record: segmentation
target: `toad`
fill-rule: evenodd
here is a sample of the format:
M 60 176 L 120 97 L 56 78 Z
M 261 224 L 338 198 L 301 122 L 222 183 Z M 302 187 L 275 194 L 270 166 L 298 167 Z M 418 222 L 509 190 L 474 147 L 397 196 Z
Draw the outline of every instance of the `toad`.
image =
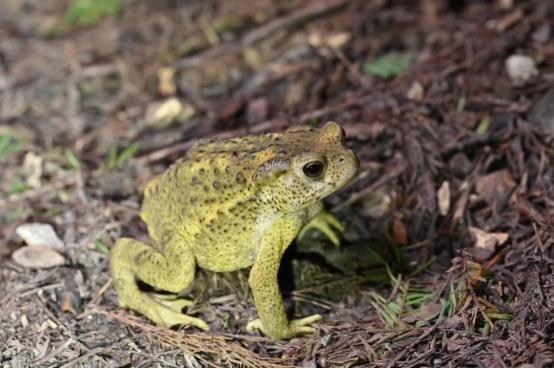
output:
M 253 135 L 225 140 L 202 140 L 164 173 L 150 181 L 145 188 L 141 216 L 147 226 L 152 245 L 130 238 L 122 238 L 117 241 L 110 254 L 110 269 L 120 305 L 137 311 L 161 326 L 190 325 L 206 330 L 209 326 L 200 319 L 181 313 L 192 302 L 177 296 L 193 281 L 196 266 L 217 272 L 233 271 L 251 266 L 249 281 L 259 319 L 250 322 L 246 327 L 249 332 L 258 330 L 275 339 L 287 339 L 299 335 L 314 332 L 313 324 L 321 318 L 319 314 L 289 321 L 276 279 L 282 255 L 298 234 L 311 227 L 318 228 L 336 244 L 341 225 L 332 215 L 324 210 L 322 200 L 348 183 L 356 174 L 359 166 L 357 156 L 346 147 L 344 130 L 337 123 L 328 122 L 322 128 L 296 127 L 284 132 Z M 138 289 L 137 280 L 174 294 L 147 293 Z

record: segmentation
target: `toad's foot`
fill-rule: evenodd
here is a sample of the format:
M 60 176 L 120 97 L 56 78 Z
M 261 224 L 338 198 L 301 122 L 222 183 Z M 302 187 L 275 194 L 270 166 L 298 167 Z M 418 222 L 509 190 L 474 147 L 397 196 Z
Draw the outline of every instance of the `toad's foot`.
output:
M 156 315 L 155 323 L 162 326 L 169 327 L 176 325 L 191 325 L 203 330 L 209 330 L 208 326 L 203 320 L 189 316 L 173 310 L 161 304 L 157 304 L 157 306 L 154 310 Z
M 132 299 L 125 295 L 119 297 L 119 303 L 121 307 L 126 307 L 141 313 L 160 326 L 167 327 L 178 325 L 190 325 L 203 330 L 209 330 L 208 326 L 203 320 L 181 313 L 181 309 L 191 301 L 183 299 L 176 299 L 172 301 L 158 301 L 153 297 L 139 292 Z
M 340 234 L 344 233 L 345 229 L 341 222 L 329 212 L 325 210 L 323 210 L 304 227 L 298 235 L 298 239 L 302 239 L 305 235 L 308 230 L 313 228 L 318 230 L 324 234 L 335 246 L 340 246 Z
M 178 297 L 178 295 L 172 294 L 150 293 L 149 295 L 158 303 L 165 306 L 174 311 L 178 313 L 182 312 L 183 308 L 193 305 L 193 301 L 186 299 Z
M 284 331 L 279 334 L 279 338 L 285 339 L 294 337 L 299 335 L 310 334 L 315 333 L 315 328 L 311 326 L 322 318 L 320 314 L 316 314 L 304 318 L 292 320 L 289 322 L 289 326 Z M 247 324 L 246 328 L 247 332 L 251 333 L 255 333 L 256 331 L 260 331 L 267 335 L 260 319 L 255 319 Z

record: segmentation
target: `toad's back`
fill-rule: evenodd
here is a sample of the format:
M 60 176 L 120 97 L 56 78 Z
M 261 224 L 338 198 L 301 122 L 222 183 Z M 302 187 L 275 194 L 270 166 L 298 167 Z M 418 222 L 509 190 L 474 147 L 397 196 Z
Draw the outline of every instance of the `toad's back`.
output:
M 262 164 L 273 158 L 275 165 L 309 148 L 309 142 L 314 140 L 316 133 L 310 129 L 297 132 L 273 133 L 255 136 L 249 136 L 223 141 L 204 140 L 191 149 L 183 159 L 176 162 L 165 172 L 147 184 L 141 215 L 157 245 L 164 245 L 177 233 L 184 239 L 189 241 L 200 265 L 205 268 L 219 271 L 224 270 L 233 270 L 251 265 L 254 260 L 254 237 L 262 231 L 263 226 L 279 215 L 283 198 L 299 195 L 285 189 L 273 193 L 271 198 L 261 195 L 258 182 L 252 180 Z M 236 260 L 230 260 L 230 255 L 236 255 Z

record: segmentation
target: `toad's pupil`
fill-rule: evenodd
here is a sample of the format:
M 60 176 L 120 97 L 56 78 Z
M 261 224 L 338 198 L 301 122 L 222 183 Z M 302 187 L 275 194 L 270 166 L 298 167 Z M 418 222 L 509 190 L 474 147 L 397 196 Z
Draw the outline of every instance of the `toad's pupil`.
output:
M 304 173 L 309 177 L 316 177 L 320 175 L 322 173 L 323 165 L 321 162 L 313 162 L 306 164 L 303 168 Z

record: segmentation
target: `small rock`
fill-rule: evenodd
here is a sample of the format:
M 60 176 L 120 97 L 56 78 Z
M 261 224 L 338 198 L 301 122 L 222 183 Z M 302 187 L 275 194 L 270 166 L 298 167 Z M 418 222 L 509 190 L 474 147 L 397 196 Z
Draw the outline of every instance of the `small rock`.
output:
M 54 228 L 50 224 L 34 223 L 21 224 L 16 228 L 16 232 L 25 242 L 28 246 L 42 246 L 61 251 L 64 249 L 64 244 L 56 234 Z
M 163 96 L 170 96 L 175 94 L 177 89 L 174 79 L 175 73 L 175 68 L 165 67 L 158 70 L 158 92 Z
M 439 213 L 443 216 L 445 216 L 449 213 L 451 197 L 450 192 L 450 185 L 448 181 L 444 181 L 441 186 L 437 192 L 437 200 L 439 209 Z
M 308 36 L 308 43 L 313 47 L 317 47 L 326 46 L 337 49 L 341 48 L 349 42 L 351 38 L 351 34 L 347 32 L 336 32 L 338 33 L 327 34 L 313 33 Z
M 32 188 L 39 188 L 41 185 L 41 179 L 43 171 L 43 159 L 39 156 L 32 152 L 28 152 L 24 158 L 22 170 L 26 180 L 25 181 L 28 186 Z
M 195 109 L 189 104 L 184 104 L 176 98 L 173 97 L 166 100 L 167 101 L 161 102 L 153 103 L 148 106 L 146 113 L 146 123 L 156 128 L 165 128 L 178 121 L 184 121 L 195 115 Z
M 489 259 L 494 253 L 497 245 L 502 245 L 508 240 L 509 236 L 507 233 L 490 233 L 482 230 L 475 227 L 469 227 L 469 231 L 475 240 L 473 247 L 473 254 L 476 260 L 483 261 Z
M 523 55 L 512 55 L 506 59 L 505 64 L 508 74 L 510 78 L 514 84 L 521 84 L 525 82 L 538 75 L 538 71 L 535 62 L 531 57 Z
M 422 101 L 424 97 L 424 89 L 420 82 L 414 81 L 408 90 L 406 94 L 406 97 L 411 100 L 418 101 Z
M 12 255 L 13 260 L 18 264 L 24 267 L 31 268 L 42 269 L 51 268 L 57 266 L 64 265 L 65 261 L 63 256 L 54 250 L 47 246 L 26 246 L 15 251 Z
M 552 87 L 534 104 L 530 111 L 529 116 L 529 121 L 542 129 L 546 133 L 554 136 L 554 87 Z

